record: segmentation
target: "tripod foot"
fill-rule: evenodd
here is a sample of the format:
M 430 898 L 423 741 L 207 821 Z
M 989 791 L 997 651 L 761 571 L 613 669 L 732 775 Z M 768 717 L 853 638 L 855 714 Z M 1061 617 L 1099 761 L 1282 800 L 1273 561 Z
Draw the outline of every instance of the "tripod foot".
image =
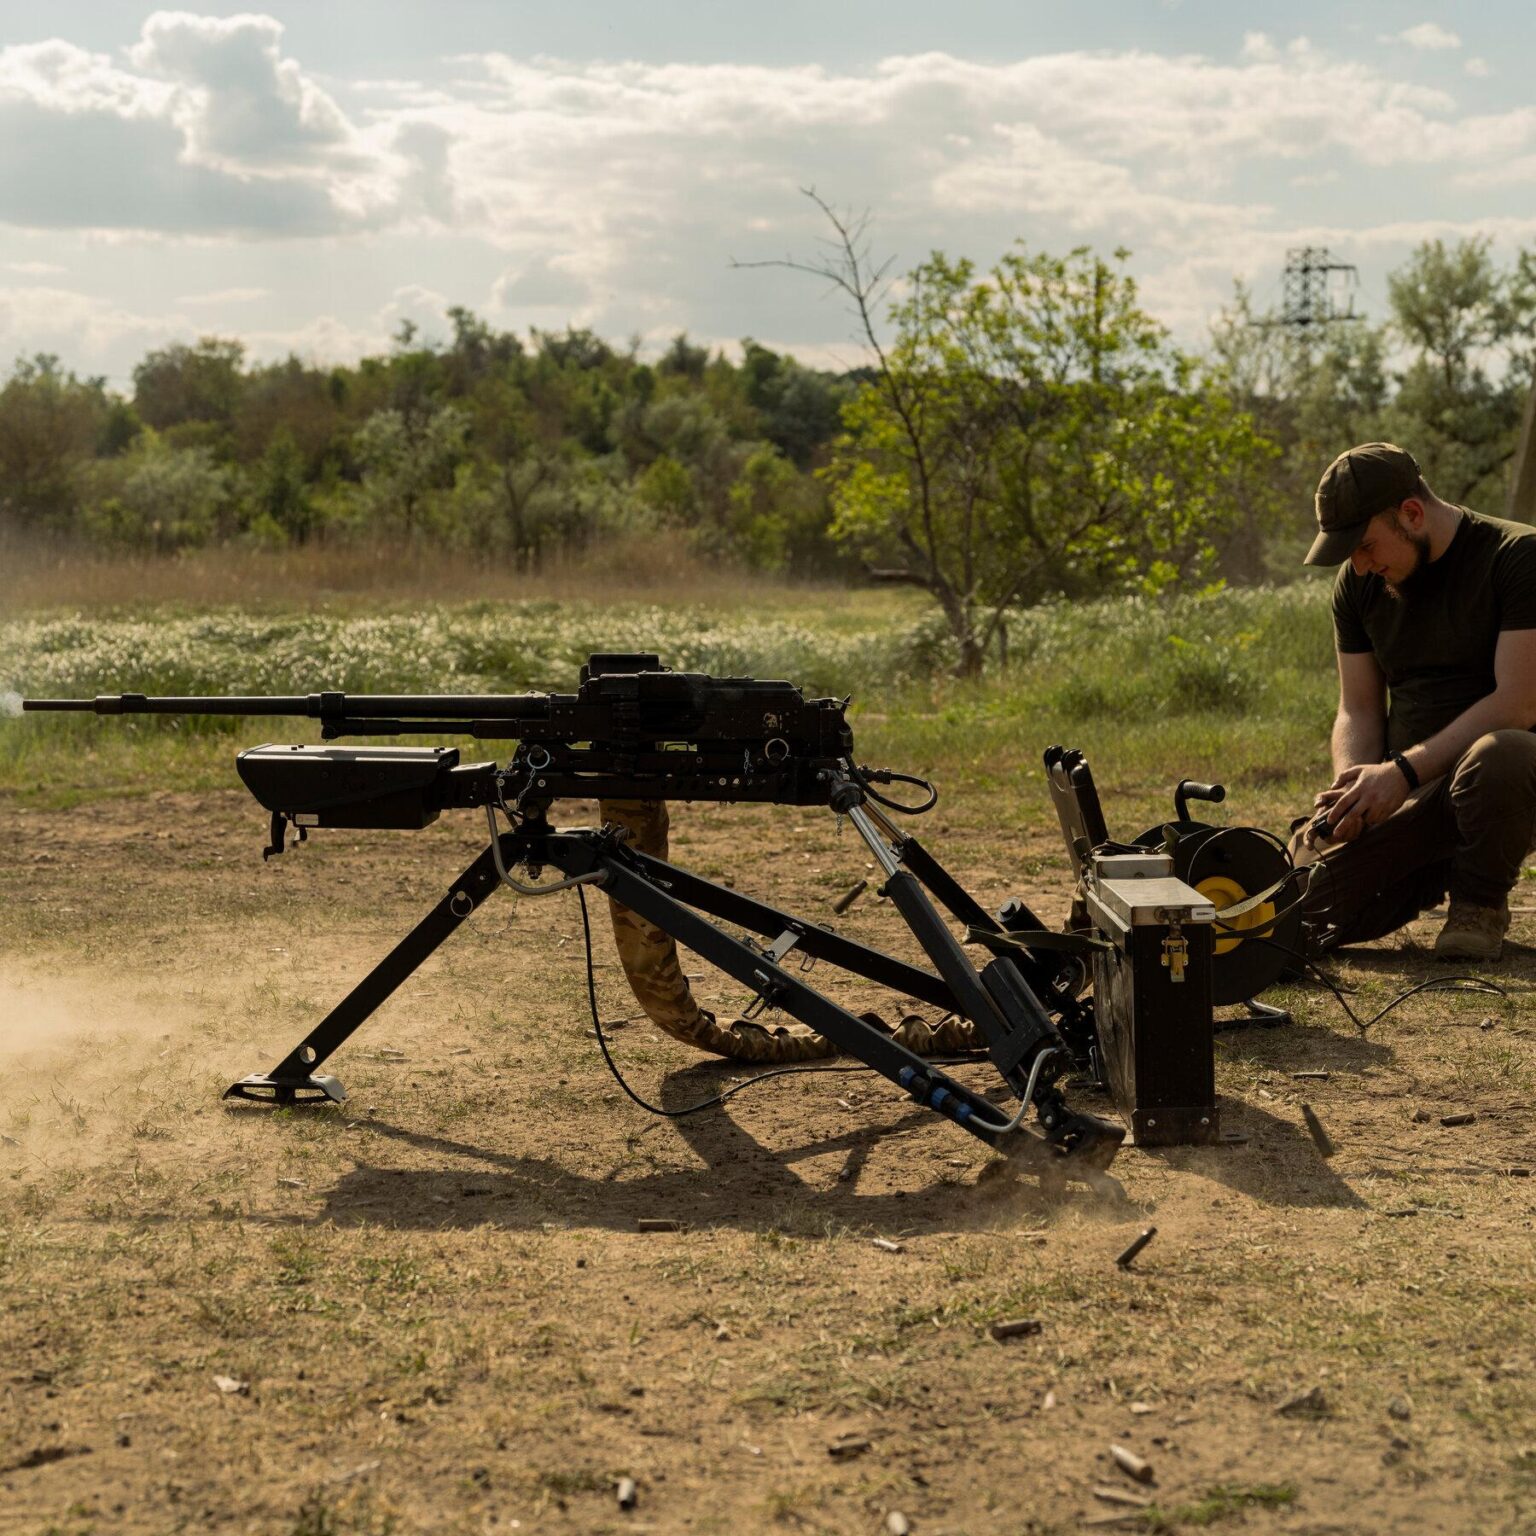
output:
M 278 1106 L 289 1106 L 297 1103 L 344 1102 L 348 1096 L 338 1079 L 328 1075 L 282 1078 L 261 1074 L 252 1074 L 230 1085 L 223 1094 L 224 1099 L 237 1099 Z
M 1102 1198 L 1124 1199 L 1123 1186 L 1106 1171 L 1125 1135 L 1122 1128 L 1090 1116 L 1082 1117 L 1100 1133 L 1083 1139 L 1073 1151 L 1065 1152 L 1033 1133 L 1020 1131 L 1000 1149 L 1004 1156 L 984 1168 L 978 1178 L 978 1185 L 1027 1176 L 1037 1178 L 1041 1189 L 1049 1198 L 1061 1198 L 1068 1183 L 1082 1183 Z

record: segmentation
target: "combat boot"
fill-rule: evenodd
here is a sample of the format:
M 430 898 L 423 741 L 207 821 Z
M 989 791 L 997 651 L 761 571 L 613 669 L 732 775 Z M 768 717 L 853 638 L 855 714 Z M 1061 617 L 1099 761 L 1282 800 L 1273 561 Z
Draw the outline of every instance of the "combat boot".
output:
M 1510 911 L 1507 899 L 1496 907 L 1479 906 L 1452 896 L 1448 916 L 1434 943 L 1434 953 L 1439 958 L 1451 960 L 1492 961 L 1500 957 L 1503 939 L 1510 925 Z

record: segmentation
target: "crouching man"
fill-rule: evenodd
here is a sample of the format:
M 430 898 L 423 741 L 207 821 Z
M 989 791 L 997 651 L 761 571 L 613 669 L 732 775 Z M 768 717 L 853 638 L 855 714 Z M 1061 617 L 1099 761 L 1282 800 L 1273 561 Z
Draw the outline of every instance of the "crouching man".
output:
M 1314 817 L 1291 840 L 1297 864 L 1317 863 L 1306 908 L 1313 939 L 1324 950 L 1381 937 L 1450 895 L 1449 915 L 1435 942 L 1435 953 L 1447 959 L 1486 961 L 1498 958 L 1510 920 L 1508 895 L 1532 846 L 1536 805 L 1536 529 L 1479 514 L 1443 501 L 1428 487 L 1413 456 L 1392 444 L 1371 443 L 1348 450 L 1327 467 L 1315 495 L 1318 532 L 1304 563 L 1340 566 L 1331 598 L 1341 695 L 1331 741 L 1334 782 L 1316 797 Z

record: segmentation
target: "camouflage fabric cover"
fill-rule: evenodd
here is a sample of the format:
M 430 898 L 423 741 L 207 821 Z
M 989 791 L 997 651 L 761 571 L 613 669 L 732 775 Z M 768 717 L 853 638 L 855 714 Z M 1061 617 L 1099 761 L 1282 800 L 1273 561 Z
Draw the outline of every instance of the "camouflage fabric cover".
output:
M 638 1002 L 656 1026 L 675 1039 L 709 1053 L 746 1062 L 787 1063 L 823 1059 L 839 1054 L 833 1042 L 802 1026 L 768 1026 L 756 1020 L 736 1019 L 726 1026 L 696 1002 L 679 962 L 675 941 L 659 927 L 609 897 L 610 914 L 621 965 Z M 982 1044 L 971 1022 L 951 1014 L 933 1024 L 918 1015 L 908 1015 L 893 1029 L 876 1013 L 860 1016 L 918 1054 L 944 1055 L 980 1049 Z M 604 800 L 599 803 L 601 820 L 627 828 L 630 848 L 666 860 L 669 850 L 669 816 L 665 801 Z

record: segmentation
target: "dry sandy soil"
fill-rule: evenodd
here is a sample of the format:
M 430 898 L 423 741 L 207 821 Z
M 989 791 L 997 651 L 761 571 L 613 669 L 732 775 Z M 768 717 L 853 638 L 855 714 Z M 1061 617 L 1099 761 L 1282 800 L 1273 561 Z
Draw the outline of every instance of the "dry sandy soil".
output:
M 822 1074 L 768 1083 L 691 1120 L 653 1120 L 621 1097 L 590 1039 L 575 896 L 528 902 L 499 894 L 330 1063 L 352 1096 L 342 1109 L 275 1111 L 220 1102 L 227 1081 L 273 1064 L 477 852 L 476 824 L 464 817 L 415 835 L 330 833 L 264 866 L 260 813 L 236 793 L 194 799 L 152 795 L 60 814 L 0 803 L 0 1532 L 597 1532 L 999 1532 L 1222 1528 L 1269 1532 L 1536 1532 L 1536 1338 L 1533 1285 L 1534 1164 L 1536 916 L 1520 915 L 1500 997 L 1426 994 L 1359 1036 L 1325 991 L 1289 991 L 1296 1024 L 1221 1035 L 1218 1072 L 1233 1149 L 1121 1153 L 1126 1202 L 982 1180 L 985 1149 L 870 1076 Z M 676 813 L 674 857 L 816 916 L 865 867 L 862 847 L 814 814 L 691 808 Z M 1019 890 L 1058 916 L 1065 876 L 1044 806 L 1022 817 L 980 800 L 923 834 L 989 902 Z M 635 1012 L 600 920 L 598 996 L 635 1085 L 675 1107 L 738 1075 L 662 1038 Z M 1367 1012 L 1431 972 L 1423 928 L 1338 967 Z M 841 924 L 856 936 L 895 942 L 891 909 L 866 896 Z M 1308 1099 L 1338 1146 L 1325 1160 L 1303 1127 Z M 1151 1462 L 1147 1487 L 1115 1468 L 1112 1443 Z M 711 972 L 696 989 L 724 1011 L 745 1000 Z M 1128 1271 L 1113 1258 L 1147 1224 L 1158 1236 Z M 991 1322 L 1038 1318 L 1038 1335 L 994 1341 Z M 856 1007 L 892 1001 L 831 984 Z M 639 1232 L 648 1216 L 681 1222 L 678 1232 Z

